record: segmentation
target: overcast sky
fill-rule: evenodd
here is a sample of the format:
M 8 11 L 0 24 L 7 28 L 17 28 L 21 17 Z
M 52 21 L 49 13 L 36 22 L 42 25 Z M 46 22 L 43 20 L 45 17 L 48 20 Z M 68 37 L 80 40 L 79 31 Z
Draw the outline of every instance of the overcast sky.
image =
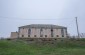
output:
M 85 21 L 85 0 L 0 0 L 0 37 L 9 37 L 11 32 L 13 32 L 17 31 L 19 26 L 27 25 L 32 24 L 53 24 L 62 26 L 66 26 L 68 29 L 68 33 L 70 33 L 72 35 L 77 35 L 76 28 L 75 19 L 76 15 L 78 17 L 79 29 L 80 33 L 85 33 L 85 23 L 84 25 Z

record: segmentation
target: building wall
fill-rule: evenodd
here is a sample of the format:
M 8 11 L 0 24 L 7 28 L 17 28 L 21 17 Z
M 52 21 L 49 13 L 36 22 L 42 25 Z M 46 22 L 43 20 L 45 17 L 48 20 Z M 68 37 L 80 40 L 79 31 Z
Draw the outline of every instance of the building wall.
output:
M 61 38 L 61 29 L 53 29 L 54 32 L 53 33 L 54 37 L 57 38 Z M 59 37 L 57 37 L 58 34 Z
M 30 28 L 31 30 L 30 34 L 29 33 L 28 35 L 29 30 L 28 32 L 29 28 L 23 28 L 25 29 L 21 28 L 19 30 L 19 37 L 21 38 L 66 38 L 67 35 L 66 34 L 67 29 L 63 29 L 63 32 L 64 37 L 62 37 L 62 32 L 61 31 L 62 29 L 53 29 L 53 37 L 51 35 L 51 29 L 49 29 L 43 28 L 41 32 L 40 30 L 42 29 L 38 28 Z M 30 37 L 28 36 L 30 35 Z M 23 36 L 22 37 L 22 35 L 23 35 Z M 42 37 L 41 36 L 42 34 Z M 47 34 L 47 37 L 46 36 Z
M 31 37 L 35 38 L 38 37 L 39 39 L 40 35 L 40 29 L 34 28 L 32 28 L 31 31 Z M 37 37 L 34 36 L 35 34 L 36 36 Z
M 18 32 L 11 32 L 11 38 L 18 38 Z
M 25 38 L 28 38 L 28 28 L 20 28 L 19 31 L 19 37 L 22 37 L 23 34 Z

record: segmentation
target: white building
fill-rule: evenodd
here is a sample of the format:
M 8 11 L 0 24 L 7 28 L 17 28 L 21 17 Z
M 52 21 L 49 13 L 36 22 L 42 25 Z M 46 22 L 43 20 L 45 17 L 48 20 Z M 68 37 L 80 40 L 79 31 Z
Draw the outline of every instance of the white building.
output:
M 55 25 L 45 24 L 30 24 L 32 25 L 28 25 L 19 27 L 18 34 L 18 36 L 16 37 L 21 38 L 67 38 L 67 28 L 62 26 Z

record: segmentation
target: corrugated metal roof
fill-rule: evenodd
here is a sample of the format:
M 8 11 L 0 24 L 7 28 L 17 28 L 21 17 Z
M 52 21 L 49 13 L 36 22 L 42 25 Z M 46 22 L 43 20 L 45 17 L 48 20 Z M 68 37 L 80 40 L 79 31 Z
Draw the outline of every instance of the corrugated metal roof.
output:
M 56 25 L 48 24 L 30 24 L 32 25 L 27 25 L 19 27 L 20 28 L 68 28 L 66 27 Z

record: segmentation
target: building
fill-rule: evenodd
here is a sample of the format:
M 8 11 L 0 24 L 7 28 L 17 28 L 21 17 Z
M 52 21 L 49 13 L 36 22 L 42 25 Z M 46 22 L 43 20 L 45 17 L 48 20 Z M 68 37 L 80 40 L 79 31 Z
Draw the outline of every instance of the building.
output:
M 11 38 L 18 38 L 18 32 L 11 32 Z
M 11 33 L 11 37 L 13 38 L 17 38 L 15 37 L 20 38 L 67 38 L 67 28 L 62 26 L 55 25 L 45 24 L 30 24 L 32 25 L 28 25 L 19 27 L 18 32 L 13 33 L 15 32 Z M 14 35 L 15 35 L 15 36 L 14 37 Z

